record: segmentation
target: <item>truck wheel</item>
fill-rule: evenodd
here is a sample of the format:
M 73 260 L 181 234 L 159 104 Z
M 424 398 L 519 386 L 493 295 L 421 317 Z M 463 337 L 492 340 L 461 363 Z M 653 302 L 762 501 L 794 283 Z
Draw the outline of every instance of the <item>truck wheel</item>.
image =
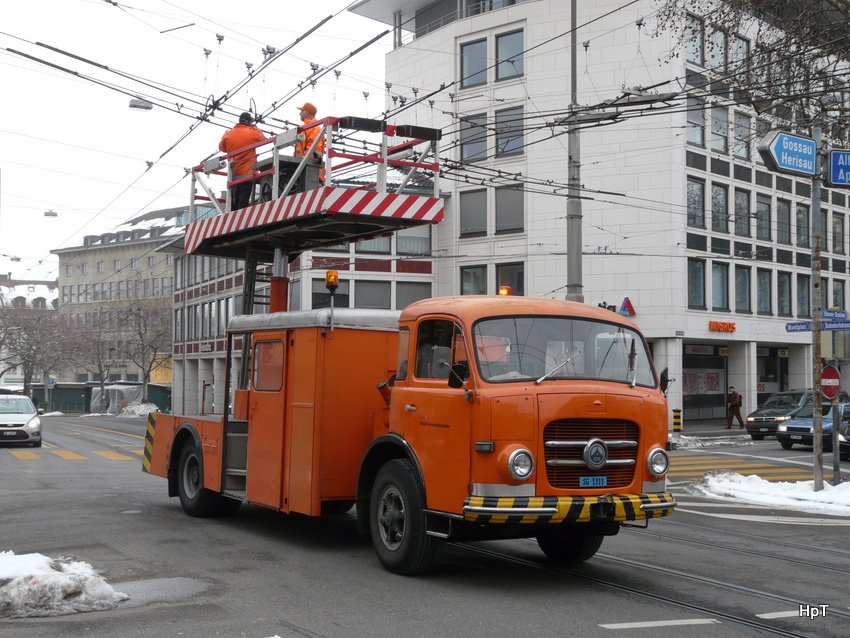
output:
M 373 545 L 380 561 L 387 570 L 399 574 L 414 574 L 423 572 L 431 566 L 436 545 L 435 539 L 427 535 L 425 530 L 424 499 L 412 465 L 409 461 L 397 459 L 388 462 L 379 471 L 371 492 L 370 513 L 370 528 Z
M 560 530 L 555 529 L 541 531 L 536 538 L 538 545 L 550 561 L 557 563 L 580 563 L 592 557 L 599 549 L 603 540 L 603 536 L 575 530 Z
M 184 444 L 179 458 L 177 479 L 179 496 L 184 511 L 191 516 L 198 517 L 206 517 L 213 516 L 219 513 L 222 505 L 222 496 L 203 487 L 203 458 L 194 440 L 189 440 Z
M 780 443 L 782 449 L 787 450 L 791 450 L 793 446 L 793 442 L 785 440 L 781 440 Z

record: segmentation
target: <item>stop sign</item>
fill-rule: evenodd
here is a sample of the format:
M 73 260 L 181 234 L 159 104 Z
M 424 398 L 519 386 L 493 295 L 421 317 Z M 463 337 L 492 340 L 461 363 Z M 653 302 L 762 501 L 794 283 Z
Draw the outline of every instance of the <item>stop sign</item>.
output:
M 821 390 L 824 397 L 831 400 L 837 397 L 840 389 L 840 372 L 833 366 L 828 365 L 823 368 L 821 376 Z

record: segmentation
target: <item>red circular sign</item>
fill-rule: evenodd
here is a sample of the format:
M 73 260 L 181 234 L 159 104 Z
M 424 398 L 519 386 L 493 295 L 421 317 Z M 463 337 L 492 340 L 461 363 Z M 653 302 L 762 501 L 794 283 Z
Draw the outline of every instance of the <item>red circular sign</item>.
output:
M 822 371 L 821 376 L 821 390 L 824 396 L 829 400 L 836 398 L 840 390 L 840 372 L 833 366 L 825 366 Z

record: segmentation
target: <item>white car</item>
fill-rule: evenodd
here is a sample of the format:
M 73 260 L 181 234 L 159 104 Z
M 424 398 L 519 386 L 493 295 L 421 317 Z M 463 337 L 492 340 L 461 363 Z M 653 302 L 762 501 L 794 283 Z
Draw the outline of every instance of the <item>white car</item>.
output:
M 0 443 L 28 443 L 35 447 L 42 447 L 42 430 L 40 415 L 44 413 L 42 409 L 36 410 L 32 402 L 28 397 L 19 395 L 0 395 Z

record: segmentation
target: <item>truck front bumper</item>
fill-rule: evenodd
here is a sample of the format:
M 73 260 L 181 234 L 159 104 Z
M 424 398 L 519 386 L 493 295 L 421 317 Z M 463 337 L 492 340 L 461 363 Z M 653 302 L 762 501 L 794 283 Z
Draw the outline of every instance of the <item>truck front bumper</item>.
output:
M 587 523 L 595 521 L 607 521 L 618 522 L 651 519 L 667 515 L 678 505 L 670 492 L 655 493 L 627 494 L 594 496 L 500 497 L 471 496 L 465 500 L 463 509 L 465 521 L 481 524 L 536 524 Z

